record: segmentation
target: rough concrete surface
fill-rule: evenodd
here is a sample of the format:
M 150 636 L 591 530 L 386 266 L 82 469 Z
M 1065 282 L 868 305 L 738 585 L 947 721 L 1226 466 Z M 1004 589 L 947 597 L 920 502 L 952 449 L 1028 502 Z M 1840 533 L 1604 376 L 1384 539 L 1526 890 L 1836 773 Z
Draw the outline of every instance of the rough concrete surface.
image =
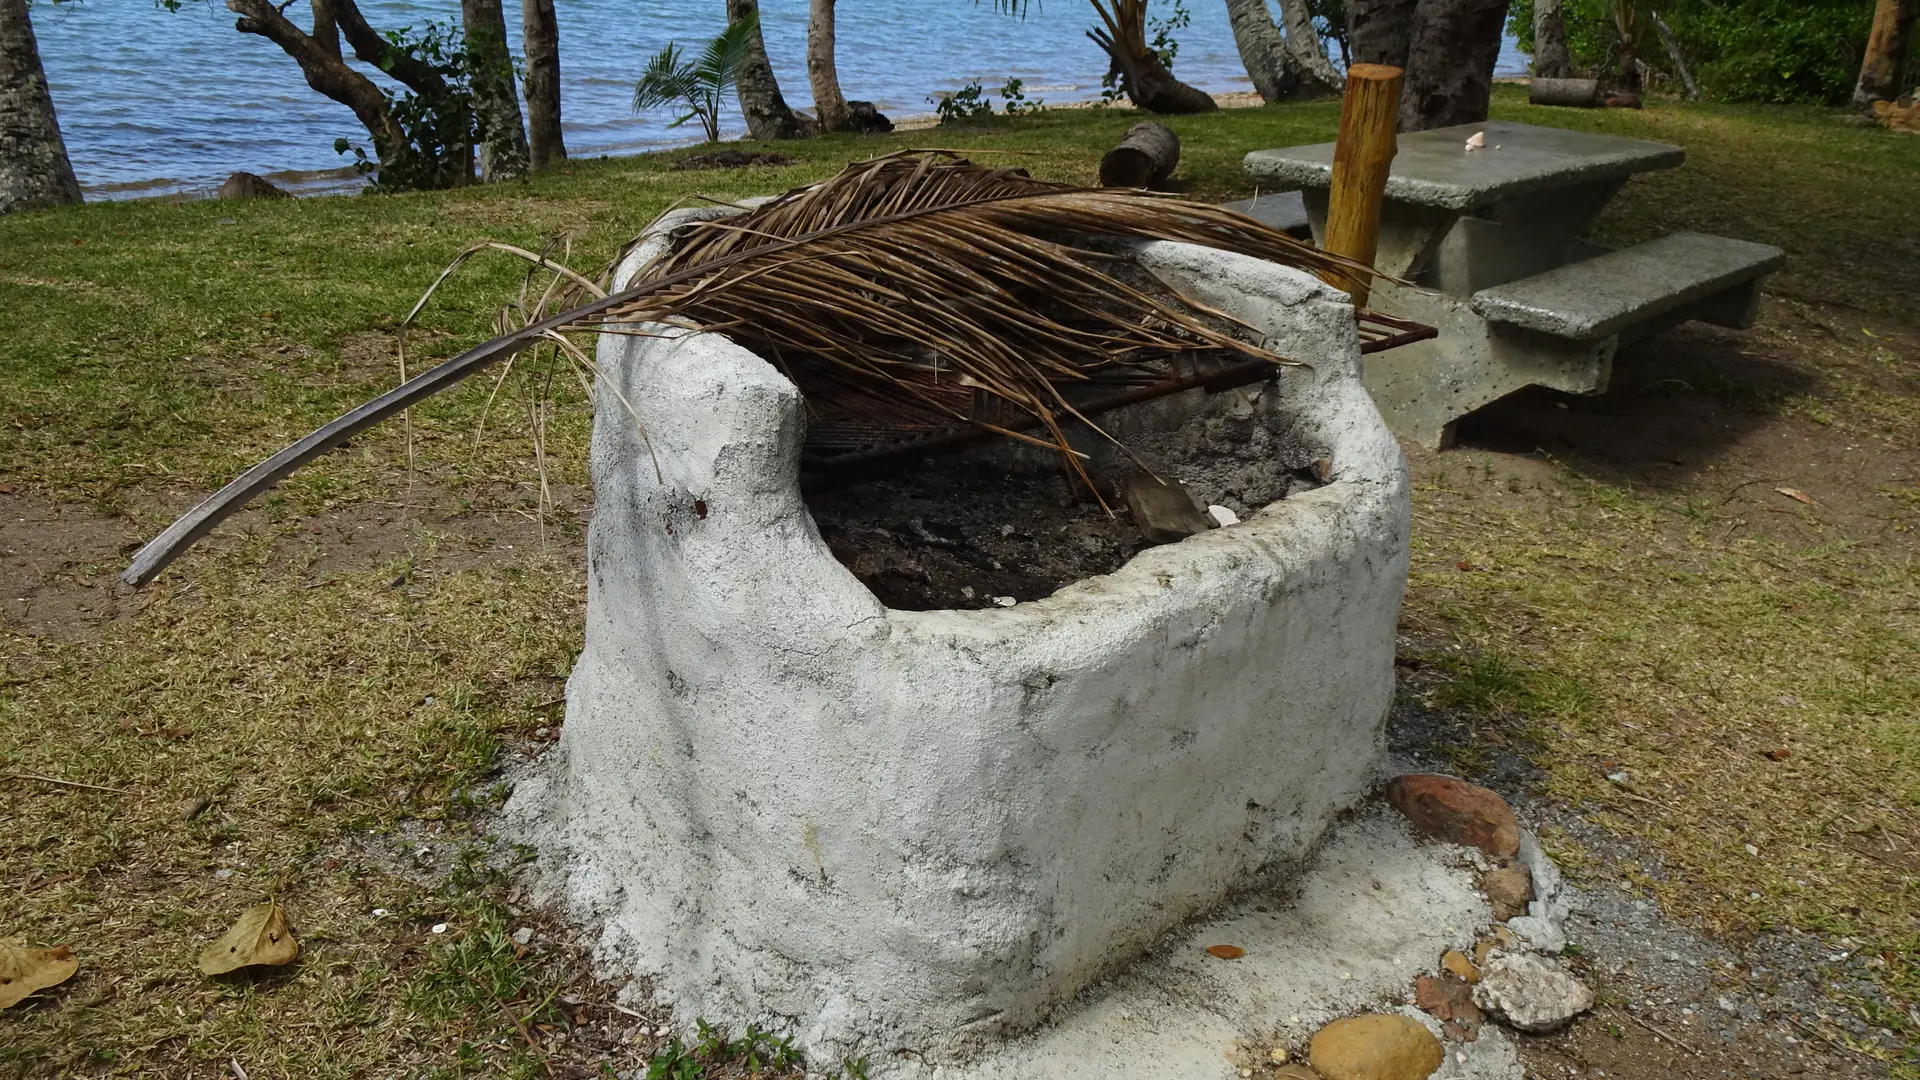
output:
M 1571 339 L 1588 340 L 1610 335 L 1703 298 L 1757 281 L 1784 263 L 1783 251 L 1768 245 L 1692 232 L 1679 232 L 1474 293 L 1472 310 L 1490 320 Z
M 1385 192 L 1386 199 L 1461 212 L 1533 193 L 1628 177 L 1639 172 L 1678 167 L 1686 154 L 1681 147 L 1643 140 L 1502 121 L 1489 121 L 1400 135 Z M 1277 188 L 1324 188 L 1330 186 L 1334 143 L 1250 152 L 1243 166 L 1254 181 Z M 1469 136 L 1485 133 L 1485 150 L 1470 151 L 1465 147 Z
M 1250 1066 L 1261 1076 L 1275 1046 L 1299 1062 L 1314 1031 L 1338 1017 L 1375 1009 L 1411 1016 L 1439 1035 L 1438 1022 L 1405 1004 L 1416 975 L 1433 970 L 1445 949 L 1467 947 L 1490 916 L 1457 847 L 1416 841 L 1394 812 L 1378 807 L 1335 828 L 1315 856 L 1265 889 L 1253 890 L 1213 914 L 1166 937 L 1147 959 L 1117 978 L 1092 988 L 1040 1030 L 1009 1042 L 969 1067 L 922 1067 L 902 1059 L 888 1075 L 945 1080 L 1229 1080 Z M 1519 1080 L 1521 1072 L 1512 1041 L 1490 1024 L 1473 1043 L 1448 1042 L 1437 1080 Z M 1215 943 L 1244 947 L 1244 957 L 1226 962 L 1204 951 Z
M 1327 448 L 1334 481 L 1267 507 L 1244 523 L 1143 552 L 1119 571 L 1006 610 L 906 612 L 884 609 L 823 545 L 796 484 L 803 416 L 796 388 L 772 367 L 718 335 L 612 336 L 601 345 L 602 376 L 639 415 L 609 393 L 599 398 L 592 459 L 598 506 L 590 533 L 586 647 L 572 675 L 558 777 L 520 786 L 514 808 L 559 862 L 567 908 L 600 933 L 598 956 L 607 969 L 648 976 L 658 998 L 682 1016 L 789 1030 L 812 1059 L 958 1060 L 1025 1028 L 1274 866 L 1302 857 L 1372 780 L 1393 683 L 1394 628 L 1408 561 L 1405 460 L 1358 381 L 1357 339 L 1343 297 L 1301 272 L 1183 245 L 1148 244 L 1137 257 L 1193 298 L 1239 313 L 1285 354 L 1313 362 L 1259 398 L 1271 421 Z

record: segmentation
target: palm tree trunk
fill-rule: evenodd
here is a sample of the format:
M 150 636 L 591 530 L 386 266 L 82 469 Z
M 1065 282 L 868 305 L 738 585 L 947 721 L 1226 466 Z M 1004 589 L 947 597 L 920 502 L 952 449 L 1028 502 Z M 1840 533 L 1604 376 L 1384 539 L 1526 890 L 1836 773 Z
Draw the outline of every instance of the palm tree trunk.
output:
M 554 0 L 522 0 L 523 39 L 526 73 L 523 86 L 527 105 L 527 127 L 531 164 L 536 169 L 546 168 L 567 159 L 563 138 L 561 116 L 559 37 Z
M 1860 74 L 1852 98 L 1853 104 L 1865 107 L 1878 100 L 1893 100 L 1901 91 L 1901 65 L 1908 52 L 1917 17 L 1920 13 L 1920 0 L 1877 0 Z
M 1405 87 L 1401 99 L 1400 129 L 1407 132 L 1484 121 L 1488 115 L 1492 75 L 1497 61 L 1509 0 L 1418 0 L 1407 58 Z
M 849 127 L 849 108 L 839 85 L 835 57 L 835 0 L 811 0 L 807 47 L 808 72 L 818 120 L 823 131 L 840 131 Z
M 1535 0 L 1534 13 L 1534 46 L 1532 74 L 1540 78 L 1561 79 L 1573 77 L 1573 68 L 1568 47 L 1560 0 Z
M 736 75 L 736 89 L 741 109 L 751 138 L 766 141 L 799 137 L 804 134 L 802 126 L 785 102 L 765 50 L 763 35 L 757 24 L 749 36 L 746 56 Z M 748 18 L 759 19 L 759 0 L 725 0 L 729 25 Z
M 480 172 L 483 183 L 522 177 L 528 172 L 530 155 L 512 72 L 512 61 L 507 46 L 502 0 L 460 0 L 468 51 L 474 57 L 475 69 L 471 82 L 480 129 Z
M 1346 0 L 1345 8 L 1348 24 L 1351 62 L 1406 67 L 1413 39 L 1413 29 L 1419 0 Z
M 1130 99 L 1137 107 L 1161 114 L 1188 114 L 1213 110 L 1218 107 L 1211 96 L 1177 79 L 1146 44 L 1145 29 L 1147 0 L 1091 0 L 1105 27 L 1088 31 L 1088 36 L 1103 48 L 1121 73 L 1124 87 Z
M 1612 0 L 1612 13 L 1617 35 L 1618 85 L 1621 90 L 1637 93 L 1641 90 L 1640 66 L 1637 55 L 1637 36 L 1638 22 L 1632 0 Z
M 1257 91 L 1265 103 L 1272 104 L 1298 98 L 1302 87 L 1302 72 L 1298 61 L 1272 20 L 1265 0 L 1226 0 L 1230 24 L 1239 54 Z
M 1317 85 L 1308 88 L 1316 92 L 1341 92 L 1344 88 L 1344 81 L 1332 65 L 1327 55 L 1324 43 L 1312 22 L 1312 15 L 1305 0 L 1278 0 L 1286 35 L 1286 43 L 1290 52 L 1299 60 L 1308 81 Z
M 82 195 L 65 148 L 28 15 L 26 0 L 0 0 L 0 214 L 33 206 L 76 204 L 82 202 Z

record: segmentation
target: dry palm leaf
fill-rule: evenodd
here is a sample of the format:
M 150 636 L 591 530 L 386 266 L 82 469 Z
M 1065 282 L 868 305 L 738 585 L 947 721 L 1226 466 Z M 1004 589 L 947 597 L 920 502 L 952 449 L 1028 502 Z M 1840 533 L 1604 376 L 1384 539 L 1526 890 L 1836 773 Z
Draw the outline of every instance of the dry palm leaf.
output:
M 1357 281 L 1373 272 L 1363 265 L 1318 251 L 1258 221 L 1220 207 L 1129 190 L 1078 188 L 1035 180 L 1020 170 L 987 168 L 939 151 L 910 151 L 855 164 L 823 183 L 788 193 L 748 213 L 692 226 L 626 290 L 608 296 L 577 275 L 548 289 L 537 311 L 593 296 L 580 306 L 527 323 L 456 357 L 328 424 L 257 466 L 182 517 L 140 551 L 122 577 L 136 586 L 149 580 L 195 539 L 307 461 L 497 361 L 576 330 L 659 331 L 660 324 L 726 333 L 780 365 L 807 396 L 834 393 L 876 416 L 937 418 L 1034 441 L 1013 428 L 1036 427 L 1075 464 L 1060 423 L 1077 416 L 1068 389 L 1097 371 L 1213 353 L 1284 365 L 1292 362 L 1217 328 L 1219 315 L 1181 297 L 1156 297 L 1098 268 L 1105 257 L 1086 249 L 1087 237 L 1168 240 L 1205 245 Z M 1013 423 L 995 424 L 955 405 L 955 388 L 992 401 Z
M 251 966 L 281 966 L 292 962 L 299 955 L 299 947 L 286 918 L 284 910 L 275 900 L 247 909 L 220 939 L 205 949 L 199 957 L 198 966 L 205 975 L 220 975 Z
M 69 948 L 63 945 L 48 949 L 29 949 L 23 939 L 0 940 L 0 1009 L 9 1008 L 39 990 L 63 983 L 77 971 L 77 960 Z

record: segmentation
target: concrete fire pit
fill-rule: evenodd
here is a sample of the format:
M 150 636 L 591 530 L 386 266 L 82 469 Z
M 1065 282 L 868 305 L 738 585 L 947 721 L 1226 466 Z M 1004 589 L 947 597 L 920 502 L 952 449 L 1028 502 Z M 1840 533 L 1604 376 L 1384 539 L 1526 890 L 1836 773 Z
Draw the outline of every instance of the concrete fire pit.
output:
M 1270 504 L 1243 523 L 1143 551 L 1118 571 L 1008 609 L 910 612 L 886 609 L 823 544 L 797 482 L 805 415 L 797 389 L 771 365 L 717 334 L 603 338 L 599 361 L 613 393 L 596 396 L 586 645 L 570 680 L 564 734 L 546 779 L 522 782 L 512 808 L 532 821 L 571 912 L 598 933 L 603 965 L 642 978 L 681 1018 L 788 1031 L 815 1061 L 958 1061 L 1035 1024 L 1095 980 L 1127 965 L 1169 931 L 1310 851 L 1335 816 L 1355 804 L 1373 779 L 1392 688 L 1395 626 L 1407 572 L 1408 488 L 1403 457 L 1359 381 L 1358 342 L 1345 296 L 1292 269 L 1185 245 L 1152 242 L 1134 249 L 1139 263 L 1195 299 L 1238 315 L 1267 335 L 1269 348 L 1309 363 L 1256 390 L 1163 399 L 1115 422 L 1123 433 L 1203 421 L 1210 410 L 1250 409 L 1288 439 L 1313 445 L 1331 462 L 1331 483 Z M 621 280 L 659 246 L 638 250 Z

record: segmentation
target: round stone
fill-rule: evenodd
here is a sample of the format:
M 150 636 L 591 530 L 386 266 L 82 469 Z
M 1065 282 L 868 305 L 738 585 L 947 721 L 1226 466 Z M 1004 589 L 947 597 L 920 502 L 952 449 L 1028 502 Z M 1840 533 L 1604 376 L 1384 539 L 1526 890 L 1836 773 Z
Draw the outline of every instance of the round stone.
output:
M 1444 1062 L 1444 1052 L 1438 1039 L 1422 1024 L 1403 1015 L 1371 1014 L 1341 1019 L 1321 1029 L 1311 1040 L 1308 1061 L 1323 1080 L 1425 1080 Z

